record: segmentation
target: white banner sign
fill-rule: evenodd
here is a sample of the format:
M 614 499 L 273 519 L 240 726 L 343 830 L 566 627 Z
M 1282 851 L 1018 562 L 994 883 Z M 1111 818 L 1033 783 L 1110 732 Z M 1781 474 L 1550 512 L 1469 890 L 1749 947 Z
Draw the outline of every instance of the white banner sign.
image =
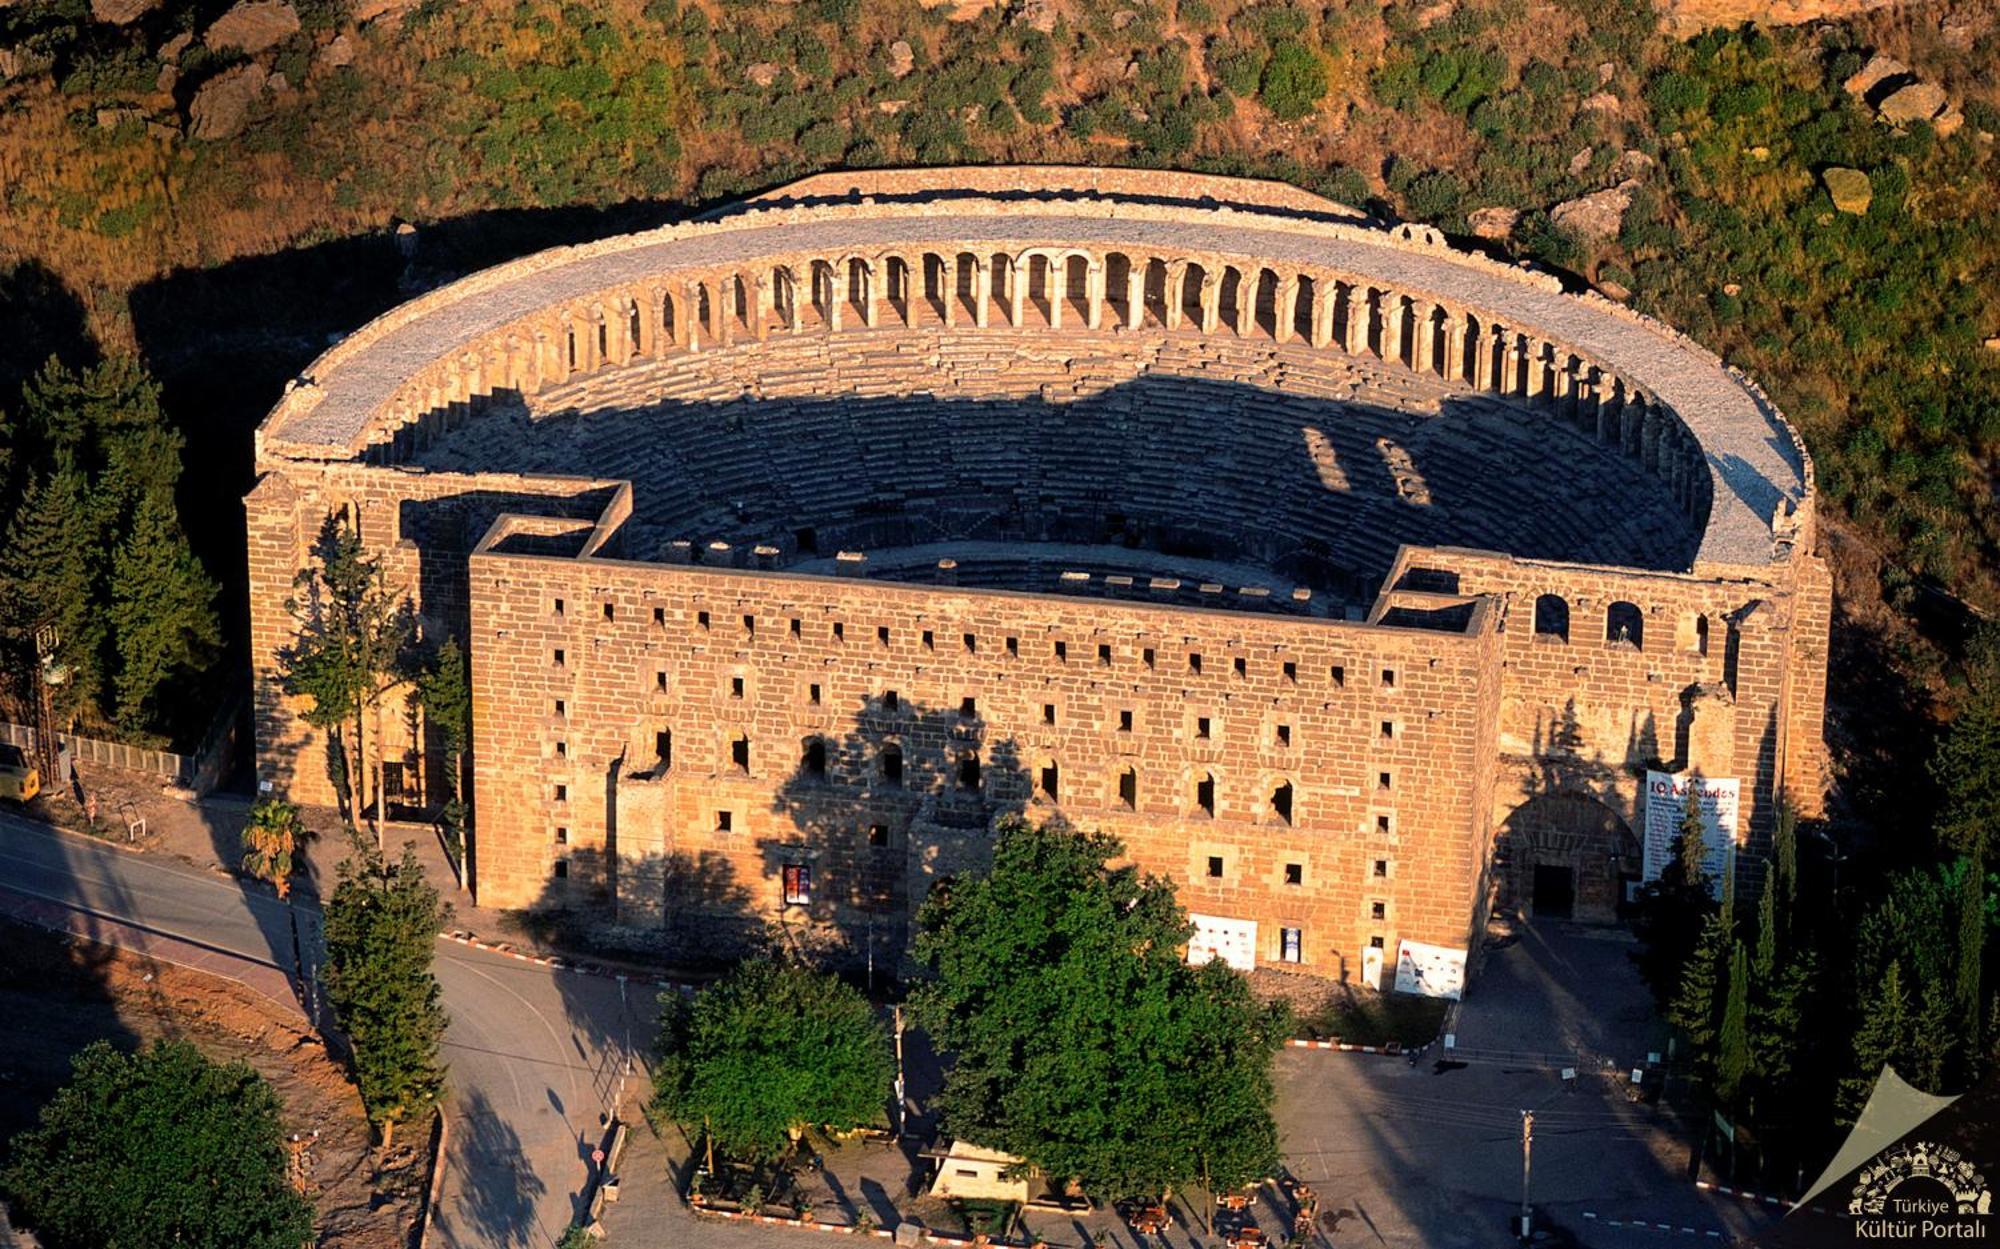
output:
M 1703 825 L 1703 840 L 1707 850 L 1705 863 L 1714 891 L 1719 898 L 1730 840 L 1738 823 L 1739 781 L 1733 778 L 1713 778 L 1648 771 L 1646 784 L 1643 877 L 1646 882 L 1656 881 L 1673 857 L 1673 844 L 1685 811 L 1690 787 L 1698 785 L 1697 803 Z
M 1467 954 L 1465 950 L 1403 940 L 1399 945 L 1395 991 L 1458 1001 L 1463 989 Z
M 1198 966 L 1218 958 L 1237 970 L 1250 971 L 1256 967 L 1257 925 L 1255 921 L 1195 914 L 1190 914 L 1196 930 L 1188 945 L 1187 962 Z

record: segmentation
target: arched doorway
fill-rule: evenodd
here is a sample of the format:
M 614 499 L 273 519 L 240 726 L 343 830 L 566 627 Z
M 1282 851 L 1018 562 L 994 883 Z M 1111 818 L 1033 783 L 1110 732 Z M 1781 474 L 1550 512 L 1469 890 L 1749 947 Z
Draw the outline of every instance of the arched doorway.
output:
M 1641 869 L 1641 847 L 1626 821 L 1599 801 L 1582 795 L 1558 794 L 1534 797 L 1514 810 L 1503 824 L 1498 845 L 1504 904 L 1536 916 L 1609 923 L 1620 919 L 1625 896 Z

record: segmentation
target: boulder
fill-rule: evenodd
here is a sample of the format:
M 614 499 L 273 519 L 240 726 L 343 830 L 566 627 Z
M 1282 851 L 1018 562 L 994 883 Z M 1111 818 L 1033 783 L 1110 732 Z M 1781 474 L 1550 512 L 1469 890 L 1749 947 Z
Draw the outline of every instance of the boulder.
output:
M 320 66 L 326 68 L 340 68 L 352 63 L 355 56 L 354 42 L 347 33 L 341 33 L 318 51 L 316 59 Z
M 1822 172 L 1821 177 L 1836 209 L 1844 213 L 1859 215 L 1867 213 L 1872 197 L 1872 187 L 1867 174 L 1859 170 L 1843 167 L 1830 167 Z
M 124 25 L 135 21 L 159 5 L 160 0 L 91 0 L 91 16 L 95 21 L 118 25 Z
M 1625 149 L 1613 167 L 1613 176 L 1621 181 L 1642 182 L 1650 176 L 1654 169 L 1656 163 L 1653 158 L 1644 152 L 1637 149 Z
M 1607 61 L 1597 65 L 1597 76 L 1601 84 L 1609 84 L 1616 75 L 1617 65 L 1613 62 Z
M 0 81 L 12 79 L 21 73 L 27 59 L 18 49 L 7 47 L 0 47 Z
M 1589 169 L 1593 153 L 1593 147 L 1586 146 L 1572 156 L 1567 165 L 1568 174 L 1573 178 L 1579 177 Z
M 179 82 L 180 74 L 178 67 L 172 64 L 165 64 L 160 67 L 155 79 L 155 90 L 158 95 L 172 95 Z
M 1605 242 L 1616 238 L 1622 226 L 1623 218 L 1631 203 L 1633 183 L 1623 183 L 1616 187 L 1598 191 L 1560 203 L 1551 210 L 1550 217 L 1555 225 L 1580 239 L 1591 242 Z
M 1585 111 L 1602 112 L 1615 115 L 1620 112 L 1622 105 L 1618 97 L 1608 92 L 1598 92 L 1584 98 L 1580 104 Z
M 355 24 L 367 24 L 387 16 L 398 15 L 413 7 L 418 0 L 356 0 L 351 16 Z
M 769 61 L 750 64 L 745 70 L 745 78 L 752 84 L 761 88 L 768 88 L 777 80 L 782 71 L 782 67 Z
M 300 20 L 295 9 L 283 0 L 241 0 L 209 26 L 203 41 L 210 48 L 239 50 L 251 55 L 268 49 L 300 31 Z
M 1965 124 L 1965 116 L 1957 106 L 1948 104 L 1944 110 L 1933 119 L 1932 124 L 1939 138 L 1948 137 L 1959 130 Z
M 204 83 L 197 92 L 189 108 L 189 132 L 191 137 L 200 140 L 216 140 L 230 137 L 241 131 L 251 110 L 263 98 L 268 82 L 268 72 L 255 62 L 229 69 Z
M 1919 121 L 1930 121 L 1944 110 L 1948 102 L 1944 90 L 1934 83 L 1916 82 L 1894 91 L 1880 102 L 1877 109 L 1881 118 L 1894 125 L 1904 125 Z
M 157 54 L 160 59 L 169 63 L 177 62 L 183 53 L 191 46 L 194 37 L 192 32 L 183 31 L 159 47 Z
M 1521 210 L 1500 206 L 1490 206 L 1473 210 L 1467 214 L 1468 227 L 1475 237 L 1493 240 L 1504 240 L 1510 237 L 1517 226 L 1522 215 Z
M 1984 339 L 1982 345 L 1987 350 L 1996 352 L 2000 352 L 2000 336 L 1995 336 Z
M 908 41 L 899 39 L 891 44 L 888 49 L 888 69 L 893 78 L 900 79 L 912 72 L 915 60 L 913 48 Z
M 1861 70 L 1844 81 L 1843 88 L 1850 94 L 1863 98 L 1885 81 L 1908 76 L 1911 72 L 1908 66 L 1886 54 L 1875 53 Z
M 1009 24 L 1024 25 L 1044 33 L 1052 33 L 1059 16 L 1053 0 L 1015 0 L 1008 15 Z

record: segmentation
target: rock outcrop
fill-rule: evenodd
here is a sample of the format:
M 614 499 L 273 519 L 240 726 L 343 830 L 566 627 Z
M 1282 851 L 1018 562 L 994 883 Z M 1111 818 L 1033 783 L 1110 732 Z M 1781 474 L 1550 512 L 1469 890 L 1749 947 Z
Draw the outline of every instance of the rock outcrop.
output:
M 197 140 L 216 140 L 231 137 L 241 131 L 252 109 L 263 97 L 269 82 L 269 75 L 263 67 L 253 62 L 230 69 L 203 84 L 189 108 L 189 135 Z
M 1560 203 L 1551 210 L 1550 217 L 1555 225 L 1580 239 L 1590 242 L 1606 242 L 1616 238 L 1621 230 L 1624 215 L 1630 207 L 1636 183 L 1628 181 L 1617 186 L 1598 191 Z
M 204 43 L 211 48 L 236 50 L 253 55 L 271 48 L 300 30 L 300 19 L 295 9 L 283 0 L 241 0 L 213 23 L 204 35 Z
M 1769 26 L 1794 25 L 1851 16 L 1893 6 L 1898 0 L 1656 0 L 1662 28 L 1677 38 L 1690 38 L 1714 27 L 1734 27 L 1750 21 Z
M 91 0 L 91 17 L 96 21 L 118 25 L 124 25 L 135 21 L 159 5 L 160 0 Z

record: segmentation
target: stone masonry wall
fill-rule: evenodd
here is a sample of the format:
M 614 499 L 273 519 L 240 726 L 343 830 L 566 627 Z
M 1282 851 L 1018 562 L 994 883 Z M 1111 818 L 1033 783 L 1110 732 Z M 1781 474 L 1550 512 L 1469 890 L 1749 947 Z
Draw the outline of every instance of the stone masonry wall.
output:
M 1468 883 L 1482 878 L 1486 812 L 1465 795 L 1490 766 L 1493 714 L 1468 692 L 1492 686 L 1483 615 L 1472 635 L 753 573 L 480 553 L 471 559 L 479 903 L 510 907 L 611 895 L 625 918 L 644 922 L 674 907 L 779 919 L 785 865 L 813 867 L 812 899 L 797 910 L 846 930 L 900 927 L 940 856 L 976 857 L 992 814 L 1027 807 L 1120 835 L 1140 866 L 1175 879 L 1192 912 L 1258 921 L 1259 959 L 1278 961 L 1282 928 L 1302 928 L 1302 961 L 1320 974 L 1359 974 L 1360 951 L 1377 937 L 1392 954 L 1402 936 L 1461 947 L 1469 937 Z M 960 791 L 960 760 L 980 759 L 979 795 Z M 883 753 L 902 750 L 901 784 L 886 775 Z M 1273 793 L 1291 784 L 1290 820 L 1273 810 Z M 813 740 L 826 743 L 824 776 L 807 763 Z M 1213 777 L 1213 814 L 1201 809 L 1198 784 Z M 1119 786 L 1126 768 L 1136 775 L 1129 808 Z M 747 768 L 733 750 L 747 738 Z

